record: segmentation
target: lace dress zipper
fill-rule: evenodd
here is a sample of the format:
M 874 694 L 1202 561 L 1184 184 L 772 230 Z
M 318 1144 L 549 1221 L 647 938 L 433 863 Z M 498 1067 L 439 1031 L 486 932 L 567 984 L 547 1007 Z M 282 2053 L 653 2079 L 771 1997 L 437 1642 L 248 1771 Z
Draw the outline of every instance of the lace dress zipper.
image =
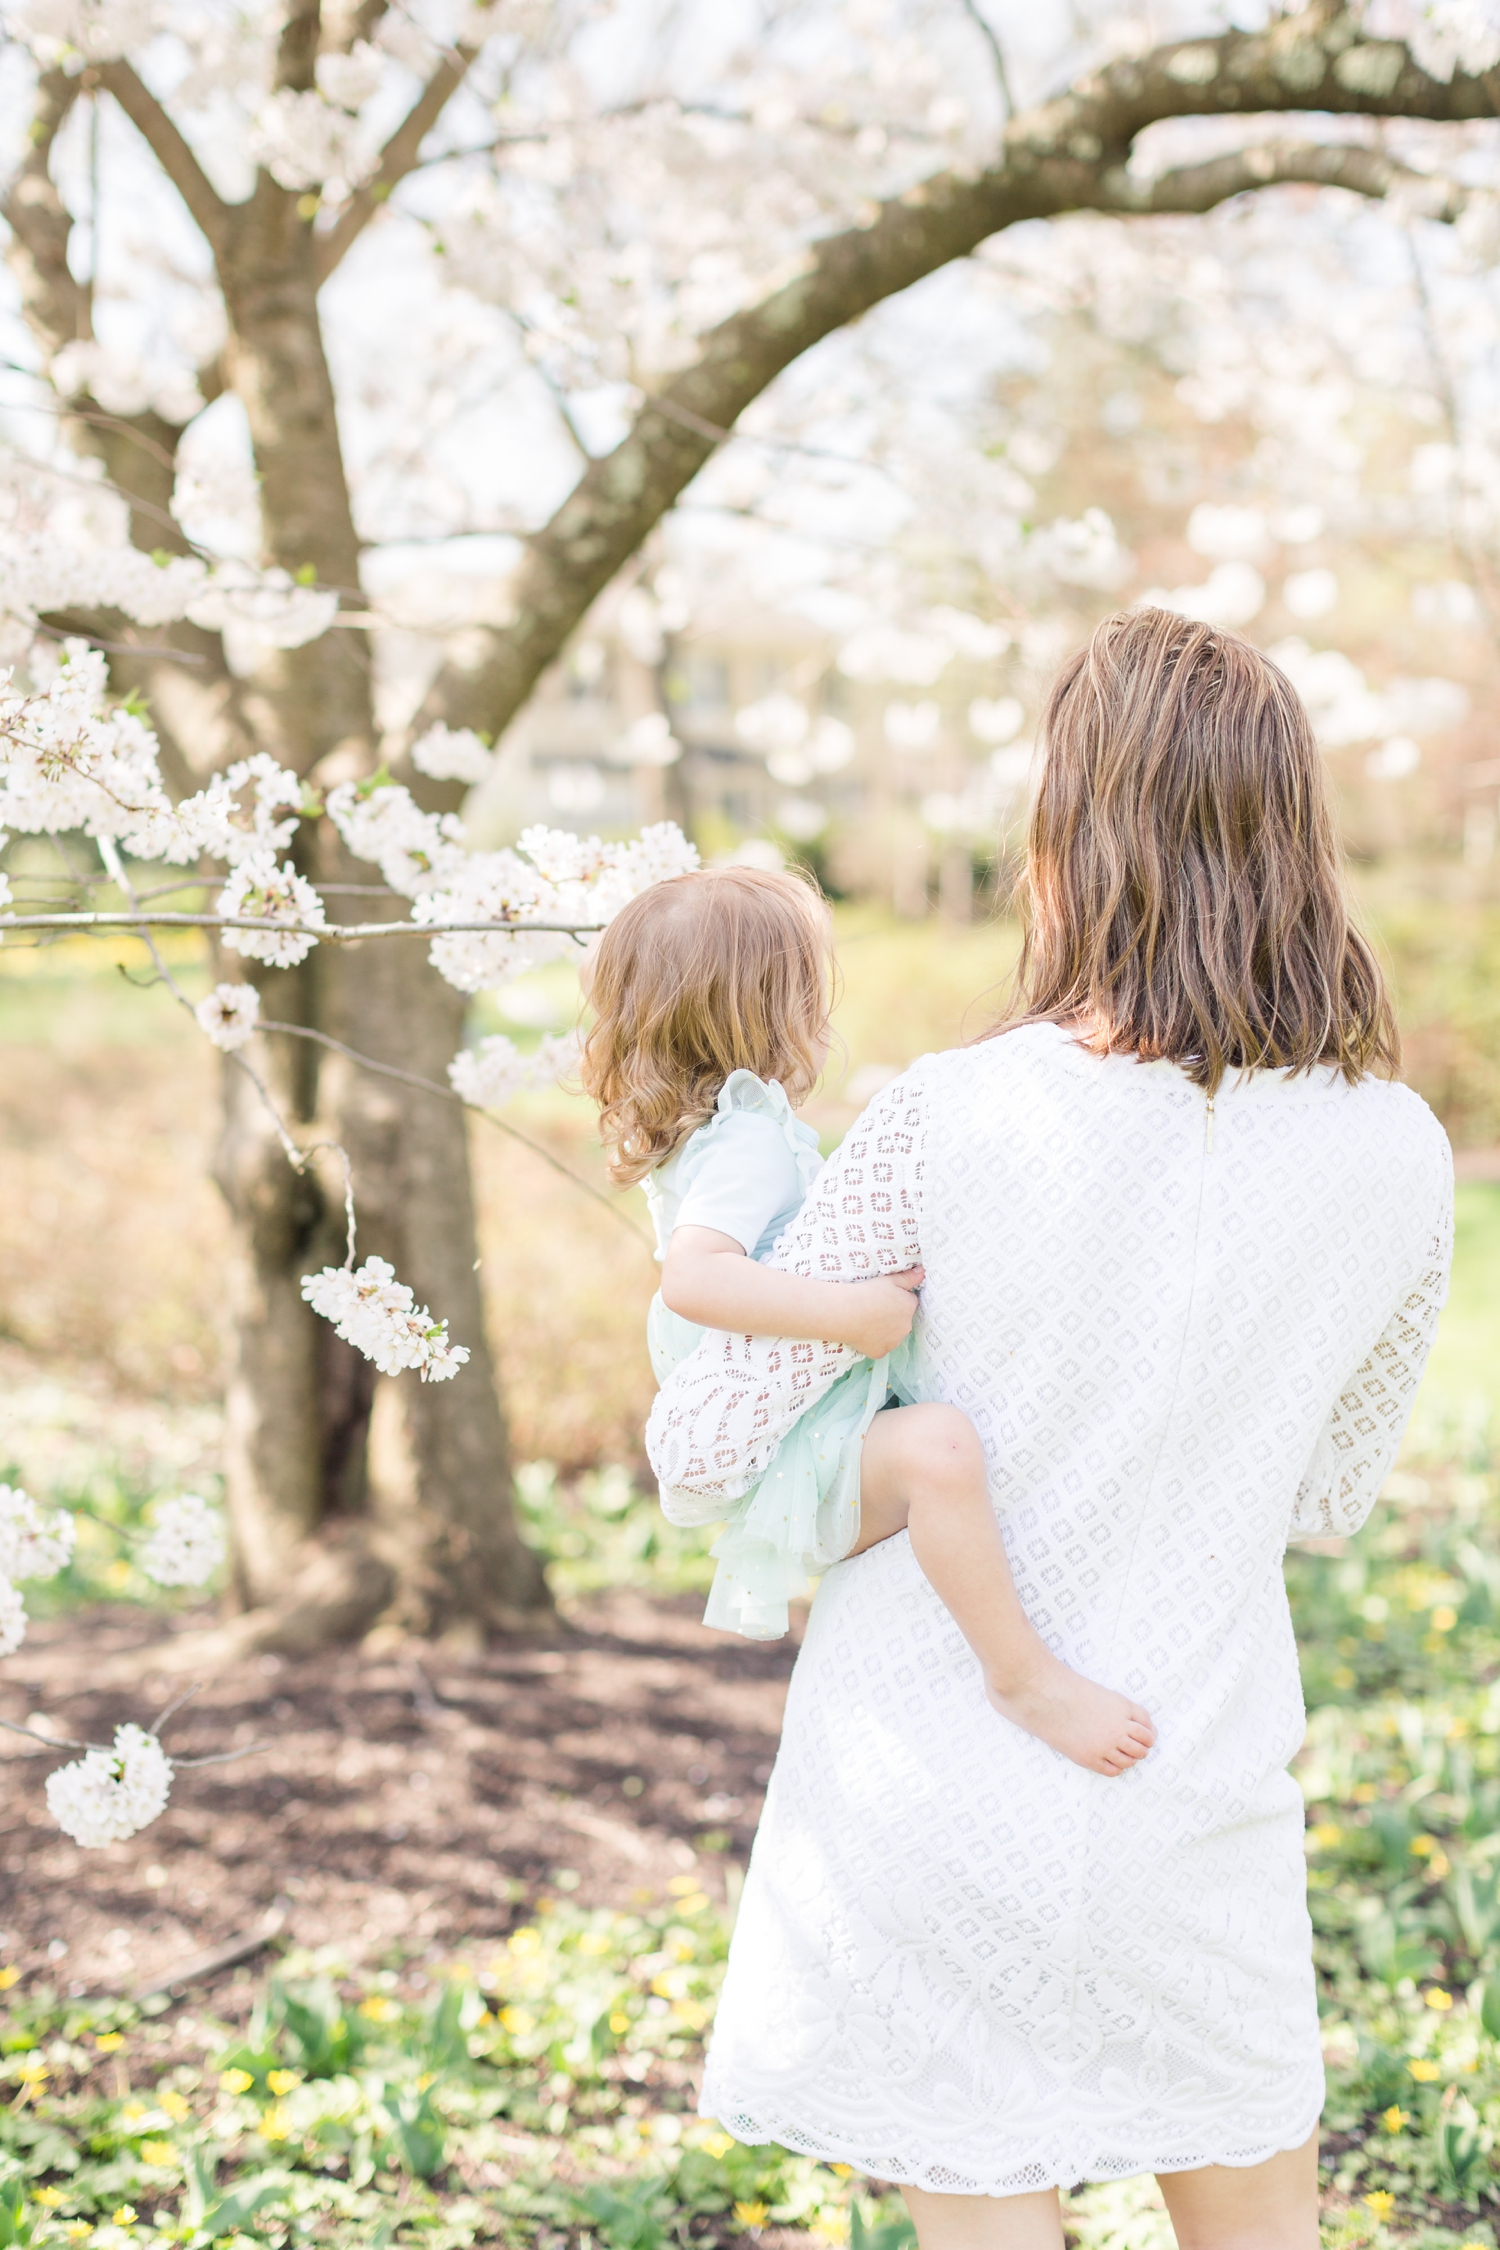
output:
M 1214 1097 L 1210 1094 L 1206 1100 L 1206 1109 L 1205 1154 L 1212 1154 L 1213 1142 L 1215 1107 Z

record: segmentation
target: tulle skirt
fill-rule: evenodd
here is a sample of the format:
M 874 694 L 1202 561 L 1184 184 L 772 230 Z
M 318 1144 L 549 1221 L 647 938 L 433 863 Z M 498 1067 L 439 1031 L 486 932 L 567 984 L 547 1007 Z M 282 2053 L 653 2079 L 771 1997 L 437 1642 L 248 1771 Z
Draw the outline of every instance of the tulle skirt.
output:
M 844 1558 L 860 1536 L 860 1464 L 864 1438 L 876 1414 L 901 1393 L 900 1372 L 907 1346 L 877 1361 L 858 1360 L 791 1427 L 759 1483 L 733 1504 L 724 1529 L 711 1551 L 718 1565 L 704 1614 L 706 1625 L 754 1639 L 776 1639 L 789 1630 L 788 1601 L 805 1593 L 808 1580 Z M 648 1341 L 654 1370 L 660 1382 L 702 1339 L 704 1329 L 670 1312 L 657 1295 L 648 1315 Z

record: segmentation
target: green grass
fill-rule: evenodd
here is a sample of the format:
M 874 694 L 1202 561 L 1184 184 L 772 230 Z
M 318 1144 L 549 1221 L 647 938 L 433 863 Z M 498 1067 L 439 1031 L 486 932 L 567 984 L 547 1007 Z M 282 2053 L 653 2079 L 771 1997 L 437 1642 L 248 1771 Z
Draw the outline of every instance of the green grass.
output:
M 1456 1191 L 1456 1236 L 1451 1288 L 1423 1386 L 1423 1409 L 1464 1417 L 1477 1412 L 1500 1413 L 1500 1184 L 1462 1183 Z

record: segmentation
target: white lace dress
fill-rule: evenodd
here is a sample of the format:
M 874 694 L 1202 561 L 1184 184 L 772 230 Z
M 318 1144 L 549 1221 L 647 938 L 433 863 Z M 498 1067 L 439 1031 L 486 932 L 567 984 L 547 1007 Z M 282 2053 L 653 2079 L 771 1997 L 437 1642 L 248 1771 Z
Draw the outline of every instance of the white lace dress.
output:
M 1206 1099 L 1174 1066 L 1089 1056 L 1054 1026 L 1037 1026 L 921 1062 L 873 1103 L 828 1166 L 770 1262 L 830 1279 L 925 1264 L 914 1364 L 915 1395 L 959 1405 L 980 1431 L 1015 1577 L 1031 1617 L 1059 1655 L 1148 1705 L 1160 1732 L 1150 1759 L 1119 1780 L 1090 1775 L 998 1717 L 984 1701 L 975 1661 L 900 1536 L 830 1570 L 814 1603 L 742 1905 L 703 2088 L 703 2108 L 743 2141 L 779 2143 L 927 2189 L 998 2194 L 1203 2164 L 1251 2165 L 1308 2137 L 1323 2094 L 1297 1786 L 1285 1770 L 1303 1735 L 1303 1706 L 1281 1567 L 1288 1537 L 1353 1532 L 1371 1509 L 1406 1420 L 1447 1282 L 1452 1176 L 1445 1136 L 1419 1098 L 1397 1085 L 1261 1072 Z M 836 1347 L 712 1335 L 667 1380 L 647 1435 L 677 1518 L 710 1521 L 756 1476 L 784 1430 L 848 1360 Z

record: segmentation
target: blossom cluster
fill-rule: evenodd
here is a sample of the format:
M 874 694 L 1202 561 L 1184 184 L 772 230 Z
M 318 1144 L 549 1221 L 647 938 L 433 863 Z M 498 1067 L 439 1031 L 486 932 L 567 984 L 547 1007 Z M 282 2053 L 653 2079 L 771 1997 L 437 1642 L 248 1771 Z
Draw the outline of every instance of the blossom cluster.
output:
M 497 1110 L 522 1090 L 555 1084 L 576 1062 L 580 1046 L 576 1035 L 545 1035 L 530 1053 L 524 1053 L 504 1034 L 484 1037 L 475 1049 L 463 1049 L 448 1066 L 448 1075 L 453 1088 L 465 1102 L 480 1108 Z
M 477 921 L 530 920 L 591 926 L 604 924 L 631 899 L 653 884 L 698 867 L 698 853 L 673 823 L 651 825 L 631 842 L 609 843 L 539 826 L 524 831 L 515 850 L 467 854 L 449 879 L 414 901 L 413 919 L 431 925 Z M 459 932 L 434 939 L 429 958 L 446 980 L 461 990 L 473 993 L 568 953 L 573 942 L 565 932 Z
M 351 852 L 376 864 L 387 884 L 404 896 L 415 897 L 445 877 L 455 876 L 469 858 L 461 841 L 463 830 L 457 816 L 424 813 L 402 784 L 342 783 L 329 792 L 325 810 Z
M 318 941 L 313 931 L 326 926 L 321 896 L 288 860 L 279 867 L 269 850 L 249 853 L 234 870 L 216 901 L 219 914 L 254 918 L 266 922 L 267 930 L 226 929 L 224 944 L 246 956 L 279 967 L 292 967 L 304 959 Z M 286 927 L 287 923 L 312 925 L 312 929 Z
M 23 1489 L 0 1483 L 0 1657 L 13 1653 L 24 1641 L 28 1622 L 24 1602 L 15 1581 L 49 1579 L 65 1568 L 74 1550 L 76 1526 L 67 1512 L 43 1510 Z
M 418 1370 L 424 1382 L 450 1379 L 471 1355 L 466 1347 L 450 1344 L 446 1321 L 436 1321 L 426 1307 L 417 1308 L 412 1290 L 396 1280 L 393 1267 L 374 1256 L 357 1269 L 328 1267 L 302 1278 L 301 1295 L 343 1338 L 375 1363 L 381 1373 L 392 1376 L 409 1369 Z
M 155 1505 L 148 1534 L 136 1557 L 145 1575 L 162 1586 L 203 1586 L 225 1560 L 226 1544 L 222 1512 L 198 1494 L 185 1494 Z
M 412 743 L 409 755 L 416 770 L 434 779 L 454 779 L 472 787 L 485 780 L 495 765 L 494 753 L 472 729 L 453 730 L 442 724 L 429 728 Z
M 91 1748 L 84 1757 L 52 1772 L 45 1786 L 49 1809 L 61 1829 L 84 1848 L 101 1848 L 129 1838 L 160 1815 L 168 1803 L 173 1766 L 156 1736 L 129 1722 L 116 1729 L 112 1749 Z
M 185 865 L 205 853 L 235 864 L 284 849 L 297 827 L 303 791 L 299 778 L 265 753 L 254 754 L 212 777 L 204 789 L 174 806 L 162 781 L 156 737 L 136 710 L 108 702 L 107 662 L 103 652 L 71 639 L 48 677 L 30 693 L 15 693 L 10 671 L 0 672 L 0 821 L 9 832 L 54 833 L 75 829 L 116 841 L 134 856 Z
M 290 649 L 310 642 L 329 629 L 340 605 L 337 593 L 296 583 L 284 569 L 256 569 L 243 561 L 227 560 L 211 566 L 193 555 L 153 557 L 129 545 L 99 541 L 77 548 L 49 535 L 10 538 L 0 556 L 0 612 L 33 626 L 42 613 L 117 608 L 139 624 L 153 628 L 184 618 L 209 630 L 240 624 L 271 645 Z M 54 368 L 59 387 L 69 394 L 92 384 L 92 362 L 76 357 Z

